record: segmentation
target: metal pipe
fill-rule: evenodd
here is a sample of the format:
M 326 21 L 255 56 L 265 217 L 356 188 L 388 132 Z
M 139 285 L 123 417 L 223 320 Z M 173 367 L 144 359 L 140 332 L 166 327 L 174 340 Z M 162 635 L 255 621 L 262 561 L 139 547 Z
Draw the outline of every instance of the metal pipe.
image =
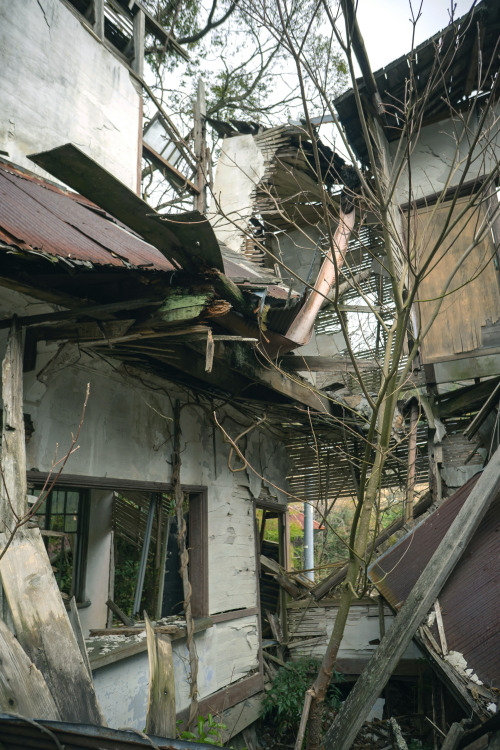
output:
M 306 569 L 305 574 L 308 579 L 314 582 L 314 541 L 313 508 L 310 503 L 304 503 L 304 568 Z

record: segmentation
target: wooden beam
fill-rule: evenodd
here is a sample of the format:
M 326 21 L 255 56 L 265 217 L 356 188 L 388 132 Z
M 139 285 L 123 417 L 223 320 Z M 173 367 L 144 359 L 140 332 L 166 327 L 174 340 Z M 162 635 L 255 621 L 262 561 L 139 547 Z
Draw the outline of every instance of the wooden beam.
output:
M 99 705 L 96 694 L 65 609 L 39 529 L 22 527 L 18 530 L 0 562 L 0 574 L 3 587 L 11 612 L 17 638 L 27 655 L 43 675 L 63 721 L 76 722 L 106 726 L 106 722 Z M 6 540 L 5 535 L 0 535 L 0 549 L 4 548 Z
M 175 685 L 172 648 L 171 641 L 168 635 L 155 632 L 146 612 L 144 613 L 147 637 L 149 672 L 149 687 L 146 723 L 146 733 L 157 736 L 172 738 L 176 738 L 176 712 Z
M 94 0 L 94 13 L 95 17 L 94 24 L 94 31 L 100 40 L 104 40 L 104 0 Z
M 480 523 L 492 501 L 500 491 L 500 446 L 495 453 L 439 545 L 368 664 L 322 740 L 326 750 L 346 750 L 350 748 L 370 709 L 384 687 L 415 633 L 457 563 Z
M 60 720 L 60 715 L 43 676 L 26 654 L 19 642 L 0 618 L 0 643 L 1 665 L 0 690 L 0 712 L 29 717 L 40 717 L 51 720 Z
M 198 190 L 198 194 L 195 198 L 194 203 L 194 208 L 205 215 L 207 208 L 206 192 L 207 182 L 206 138 L 206 104 L 204 84 L 201 76 L 198 81 L 197 96 L 194 107 L 194 151 L 196 159 L 196 182 Z
M 177 169 L 161 155 L 157 152 L 143 140 L 142 147 L 145 157 L 149 157 L 160 170 L 166 170 L 169 174 L 176 187 L 180 189 L 184 189 L 195 195 L 199 195 L 199 190 L 197 186 Z
M 19 323 L 14 319 L 8 338 L 2 369 L 3 426 L 2 433 L 2 475 L 0 487 L 0 532 L 8 532 L 14 529 L 16 522 L 26 514 L 28 509 L 27 500 L 25 433 L 23 411 L 23 359 L 22 332 Z
M 464 431 L 464 435 L 470 440 L 481 426 L 500 399 L 500 382 L 499 382 L 467 428 Z
M 354 365 L 349 357 L 339 356 L 308 356 L 290 355 L 280 359 L 280 365 L 283 369 L 291 371 L 304 371 L 309 370 L 312 372 L 355 372 Z M 371 359 L 369 360 L 357 360 L 358 369 L 363 371 L 366 370 L 378 369 L 380 365 L 376 360 Z
M 140 7 L 133 18 L 133 43 L 134 55 L 132 63 L 132 66 L 135 73 L 142 78 L 144 70 L 144 50 L 145 28 L 145 15 L 143 10 Z

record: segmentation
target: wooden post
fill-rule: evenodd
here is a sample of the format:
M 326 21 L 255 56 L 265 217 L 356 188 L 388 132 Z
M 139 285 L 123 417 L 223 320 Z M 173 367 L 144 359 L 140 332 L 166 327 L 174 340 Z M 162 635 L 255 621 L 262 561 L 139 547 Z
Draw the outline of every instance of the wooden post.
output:
M 140 8 L 133 17 L 133 34 L 134 56 L 132 66 L 135 73 L 141 78 L 143 77 L 144 67 L 144 50 L 145 28 L 145 14 Z
M 170 635 L 155 633 L 148 616 L 144 611 L 144 617 L 146 626 L 149 668 L 149 686 L 148 705 L 146 723 L 146 734 L 170 738 L 176 738 L 176 713 L 175 686 L 172 649 Z
M 323 745 L 326 750 L 349 750 L 365 719 L 368 712 L 390 677 L 421 622 L 429 610 L 472 537 L 493 499 L 500 490 L 500 446 L 495 453 L 439 545 L 368 664 L 324 737 Z
M 95 17 L 94 26 L 94 30 L 97 36 L 102 40 L 104 40 L 104 0 L 94 0 L 94 11 Z
M 3 428 L 2 433 L 2 477 L 0 497 L 0 532 L 8 532 L 14 529 L 16 522 L 28 512 L 27 499 L 25 437 L 23 413 L 23 361 L 22 332 L 18 322 L 14 320 L 8 338 L 6 351 L 2 367 Z
M 195 182 L 199 190 L 199 195 L 194 195 L 194 209 L 199 211 L 200 213 L 205 214 L 207 209 L 207 197 L 206 193 L 207 185 L 207 168 L 208 166 L 206 156 L 206 104 L 204 84 L 201 78 L 198 81 L 197 97 L 194 107 L 194 150 L 196 158 L 196 178 Z

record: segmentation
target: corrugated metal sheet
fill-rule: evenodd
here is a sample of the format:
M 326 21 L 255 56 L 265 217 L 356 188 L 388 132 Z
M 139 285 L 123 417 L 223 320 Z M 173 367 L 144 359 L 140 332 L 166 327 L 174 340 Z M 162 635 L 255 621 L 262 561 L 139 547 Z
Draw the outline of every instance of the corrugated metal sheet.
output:
M 169 271 L 175 270 L 171 262 L 155 248 L 97 206 L 79 195 L 68 192 L 31 175 L 25 173 L 10 165 L 0 163 L 0 240 L 6 245 L 63 259 L 69 263 Z M 264 286 L 275 281 L 274 276 L 244 258 L 240 259 L 232 255 L 223 259 L 225 273 L 232 279 L 260 283 Z
M 19 716 L 0 714 L 0 744 L 7 750 L 30 750 L 36 748 L 40 750 L 52 750 L 63 747 L 69 750 L 87 750 L 91 748 L 95 750 L 134 750 L 153 747 L 162 750 L 210 750 L 213 746 L 206 744 L 197 744 L 180 740 L 143 734 L 134 730 L 120 730 L 104 727 L 55 721 L 26 719 Z
M 117 224 L 106 214 L 90 204 L 86 206 L 80 198 L 4 165 L 0 165 L 0 225 L 4 242 L 12 246 L 28 247 L 35 251 L 70 260 L 88 261 L 92 264 L 156 269 L 166 271 L 174 270 L 173 265 L 155 248 Z
M 438 597 L 441 608 L 448 649 L 462 653 L 468 664 L 485 684 L 497 688 L 500 684 L 500 641 L 498 634 L 500 619 L 500 493 L 492 503 L 486 515 Z M 478 479 L 478 474 L 448 499 L 432 514 L 374 563 L 369 570 L 369 576 L 386 599 L 393 607 L 398 608 L 403 603 Z

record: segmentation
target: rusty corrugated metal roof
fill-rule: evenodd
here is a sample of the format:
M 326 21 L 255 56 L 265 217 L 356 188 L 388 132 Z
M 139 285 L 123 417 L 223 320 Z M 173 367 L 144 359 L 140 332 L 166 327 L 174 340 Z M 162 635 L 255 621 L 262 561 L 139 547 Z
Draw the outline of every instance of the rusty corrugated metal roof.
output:
M 76 265 L 81 264 L 167 271 L 176 270 L 171 262 L 156 248 L 142 239 L 134 232 L 90 201 L 75 193 L 71 193 L 44 180 L 8 164 L 0 162 L 0 241 L 9 246 L 51 256 Z M 275 281 L 272 275 L 259 268 L 253 268 L 250 262 L 243 258 L 241 262 L 233 256 L 223 259 L 225 273 L 232 279 L 260 283 L 264 286 Z M 286 296 L 286 291 L 282 291 L 279 297 Z M 274 287 L 272 296 L 278 297 Z
M 500 493 L 494 500 L 475 534 L 439 595 L 445 633 L 449 650 L 460 652 L 477 675 L 487 685 L 498 688 L 500 684 L 500 640 L 498 636 L 500 621 Z M 478 474 L 442 503 L 440 507 L 376 561 L 369 569 L 369 576 L 387 601 L 396 609 L 400 607 L 406 598 L 476 483 Z
M 0 164 L 0 231 L 3 242 L 13 247 L 19 247 L 71 261 L 82 261 L 97 265 L 120 266 L 171 271 L 175 268 L 158 250 L 118 224 L 107 214 L 75 194 L 71 194 L 48 183 L 21 172 L 10 166 Z

